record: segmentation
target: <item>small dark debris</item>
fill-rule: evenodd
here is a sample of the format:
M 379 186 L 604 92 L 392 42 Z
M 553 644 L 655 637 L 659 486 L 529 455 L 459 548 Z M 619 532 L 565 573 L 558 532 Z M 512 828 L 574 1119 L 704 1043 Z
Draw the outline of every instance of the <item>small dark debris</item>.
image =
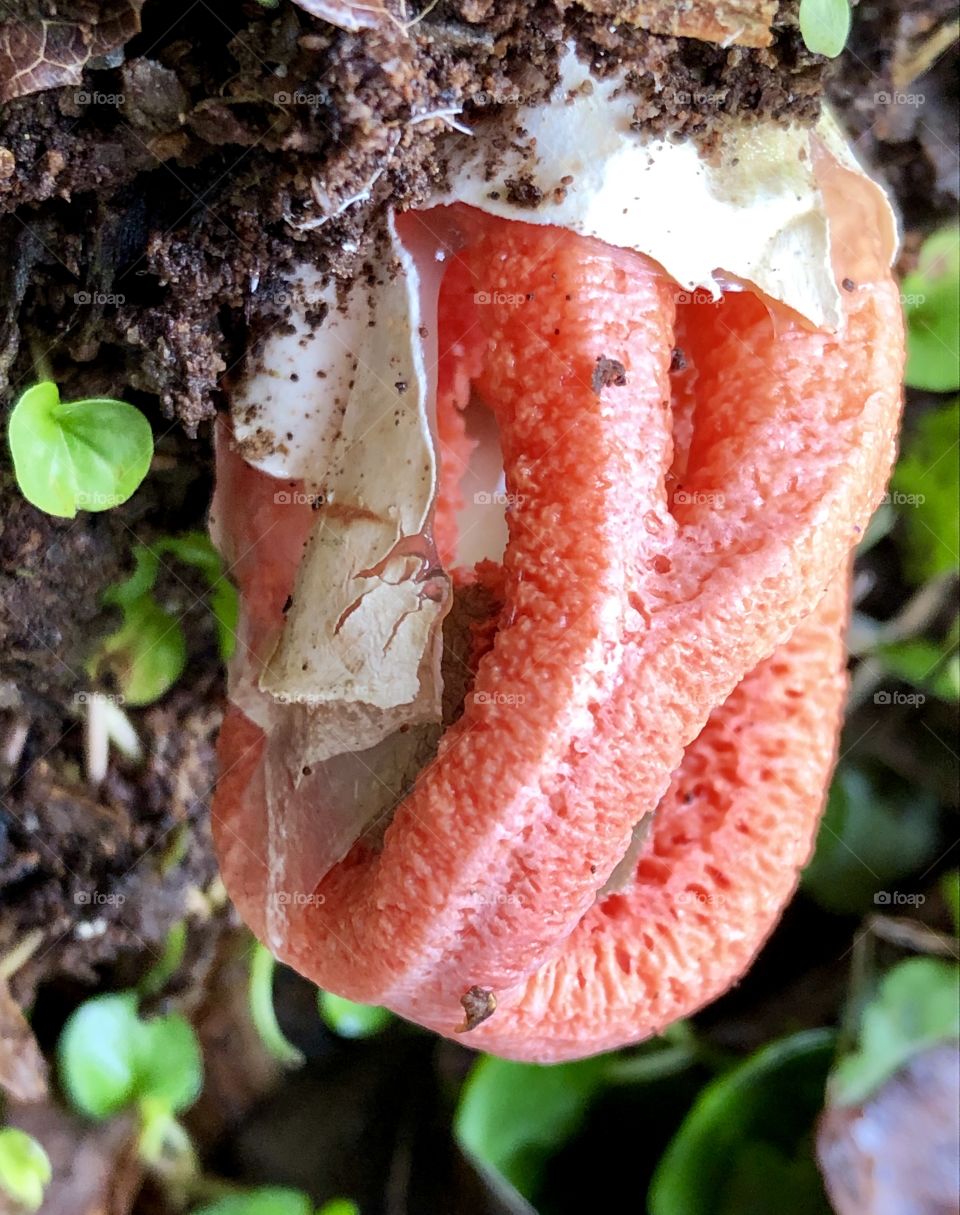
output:
M 461 1033 L 469 1032 L 488 1019 L 495 1012 L 497 1005 L 497 999 L 492 989 L 477 986 L 473 986 L 459 999 L 465 1014 L 464 1022 L 457 1028 L 456 1032 Z
M 681 347 L 674 347 L 672 351 L 670 367 L 670 373 L 684 371 L 688 365 L 685 353 Z
M 626 372 L 623 364 L 617 360 L 601 356 L 597 359 L 592 378 L 592 388 L 595 394 L 599 395 L 603 388 L 612 386 L 621 387 L 627 384 Z

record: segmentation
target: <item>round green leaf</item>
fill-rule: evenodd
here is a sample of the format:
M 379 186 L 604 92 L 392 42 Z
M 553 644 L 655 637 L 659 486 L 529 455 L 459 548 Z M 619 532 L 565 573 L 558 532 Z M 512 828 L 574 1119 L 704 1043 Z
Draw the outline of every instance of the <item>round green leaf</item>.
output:
M 194 1030 L 188 1021 L 177 1013 L 142 1021 L 137 1061 L 136 1096 L 150 1099 L 169 1108 L 174 1113 L 181 1112 L 193 1104 L 200 1092 L 203 1081 L 203 1066 L 201 1050 Z
M 805 45 L 811 52 L 833 58 L 839 55 L 844 48 L 850 31 L 851 17 L 849 0 L 801 0 L 799 14 L 800 29 Z
M 134 993 L 122 993 L 96 997 L 85 1002 L 67 1020 L 58 1044 L 59 1071 L 61 1083 L 72 1106 L 85 1115 L 99 1119 L 107 1118 L 128 1104 L 135 1096 L 141 1052 L 142 1024 L 138 1018 Z
M 196 1209 L 192 1215 L 312 1215 L 312 1205 L 307 1195 L 299 1191 L 281 1187 L 265 1187 L 240 1195 L 232 1195 Z
M 325 991 L 319 991 L 318 996 L 318 1005 L 321 1016 L 328 1028 L 341 1037 L 352 1039 L 359 1039 L 372 1036 L 384 1029 L 391 1019 L 391 1012 L 381 1007 L 359 1004 Z
M 822 1106 L 826 1076 L 833 1050 L 834 1034 L 825 1030 L 811 1030 L 777 1041 L 716 1079 L 704 1089 L 660 1161 L 651 1186 L 648 1205 L 649 1215 L 769 1215 L 773 1210 L 784 1215 L 830 1215 L 812 1152 L 812 1128 Z
M 58 388 L 50 381 L 43 381 L 24 392 L 9 416 L 8 437 L 18 484 L 26 499 L 45 512 L 60 517 L 73 518 L 78 510 L 103 511 L 127 501 L 147 474 L 154 450 L 151 425 L 139 410 L 125 402 L 101 397 L 69 403 L 60 402 Z
M 43 1147 L 27 1133 L 17 1128 L 5 1128 L 0 1131 L 0 1194 L 4 1193 L 21 1207 L 32 1211 L 40 1208 L 43 1198 L 44 1187 L 48 1184 L 52 1176 L 50 1161 Z

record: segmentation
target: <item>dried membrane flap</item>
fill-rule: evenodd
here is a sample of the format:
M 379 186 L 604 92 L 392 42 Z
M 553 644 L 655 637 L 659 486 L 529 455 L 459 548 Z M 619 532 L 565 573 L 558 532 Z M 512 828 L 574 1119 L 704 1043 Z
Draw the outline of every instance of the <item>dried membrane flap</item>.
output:
M 418 272 L 391 229 L 394 264 L 384 265 L 377 286 L 358 280 L 341 310 L 332 310 L 321 341 L 305 356 L 296 333 L 276 338 L 275 349 L 265 351 L 265 365 L 272 370 L 290 356 L 303 373 L 305 358 L 325 364 L 297 382 L 282 376 L 285 407 L 303 410 L 305 400 L 316 411 L 313 427 L 297 427 L 306 434 L 298 469 L 317 503 L 316 522 L 305 552 L 285 627 L 259 685 L 281 703 L 308 707 L 313 741 L 306 746 L 310 761 L 373 745 L 401 725 L 440 720 L 440 621 L 448 605 L 448 581 L 433 568 L 432 545 L 426 533 L 438 473 L 428 413 L 428 382 L 423 359 Z M 256 378 L 245 388 L 248 399 L 259 388 Z M 292 429 L 297 423 L 292 414 L 284 423 Z
M 25 18 L 12 17 L 0 23 L 0 103 L 41 91 L 80 83 L 83 69 L 91 58 L 106 55 L 122 46 L 140 31 L 140 11 L 144 0 L 108 0 L 98 8 L 94 7 L 81 19 Z
M 581 0 L 581 7 L 592 13 L 611 18 L 615 23 L 634 25 L 655 34 L 685 37 L 727 45 L 768 47 L 772 40 L 771 25 L 777 10 L 777 0 L 688 0 L 679 4 L 670 0 L 636 0 L 625 4 L 618 0 Z
M 368 3 L 362 3 L 357 0 L 293 0 L 299 7 L 313 16 L 351 32 L 372 28 L 389 15 L 384 5 L 372 0 Z
M 597 82 L 571 52 L 563 60 L 560 83 L 547 104 L 518 108 L 514 125 L 526 132 L 508 144 L 478 126 L 476 139 L 462 141 L 449 188 L 432 203 L 464 202 L 501 217 L 558 226 L 651 256 L 685 289 L 705 288 L 718 295 L 725 279 L 743 280 L 797 311 L 818 327 L 836 327 L 841 314 L 838 288 L 831 264 L 829 220 L 814 172 L 811 133 L 804 128 L 730 121 L 717 148 L 707 159 L 692 141 L 645 140 L 632 129 L 633 103 L 616 77 Z M 836 141 L 829 128 L 823 141 L 832 151 Z M 880 200 L 883 192 L 871 185 Z

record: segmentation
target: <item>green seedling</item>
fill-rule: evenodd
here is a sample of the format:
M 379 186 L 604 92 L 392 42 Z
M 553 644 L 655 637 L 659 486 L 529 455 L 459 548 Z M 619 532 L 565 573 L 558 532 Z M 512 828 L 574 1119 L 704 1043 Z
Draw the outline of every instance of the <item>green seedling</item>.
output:
M 272 1056 L 286 1067 L 298 1067 L 304 1062 L 304 1056 L 284 1035 L 277 1020 L 273 997 L 273 982 L 276 965 L 276 959 L 264 945 L 257 943 L 251 957 L 248 995 L 251 1018 L 264 1045 Z
M 8 437 L 17 482 L 25 498 L 40 510 L 57 517 L 74 518 L 78 510 L 103 511 L 127 501 L 140 485 L 150 466 L 154 448 L 151 426 L 140 410 L 125 402 L 104 397 L 62 403 L 57 385 L 47 379 L 25 390 L 9 416 Z
M 116 607 L 123 613 L 121 627 L 103 641 L 88 665 L 88 672 L 93 679 L 110 670 L 127 704 L 136 707 L 148 705 L 163 695 L 179 680 L 187 661 L 186 637 L 181 622 L 158 602 L 154 592 L 165 557 L 199 570 L 209 589 L 209 606 L 217 624 L 219 653 L 225 661 L 233 654 L 238 612 L 237 591 L 225 576 L 221 559 L 208 538 L 201 532 L 190 532 L 178 537 L 161 537 L 150 545 L 138 544 L 133 547 L 134 570 L 126 579 L 106 589 L 103 596 L 104 605 Z
M 201 1091 L 203 1075 L 202 1057 L 198 1041 L 189 1021 L 176 1013 L 146 1019 L 139 1014 L 137 993 L 130 991 L 91 998 L 69 1017 L 57 1045 L 60 1082 L 68 1101 L 79 1114 L 101 1121 L 127 1109 L 136 1109 L 140 1120 L 139 1153 L 142 1160 L 166 1181 L 171 1190 L 186 1191 L 197 1176 L 197 1161 L 188 1135 L 176 1117 L 191 1106 Z
M 0 1197 L 5 1196 L 19 1209 L 26 1211 L 36 1211 L 41 1207 L 45 1188 L 52 1178 L 51 1164 L 45 1150 L 32 1136 L 17 1128 L 7 1127 L 0 1129 Z
M 807 49 L 814 53 L 835 59 L 843 50 L 850 32 L 851 14 L 849 0 L 801 0 L 799 12 L 800 31 Z

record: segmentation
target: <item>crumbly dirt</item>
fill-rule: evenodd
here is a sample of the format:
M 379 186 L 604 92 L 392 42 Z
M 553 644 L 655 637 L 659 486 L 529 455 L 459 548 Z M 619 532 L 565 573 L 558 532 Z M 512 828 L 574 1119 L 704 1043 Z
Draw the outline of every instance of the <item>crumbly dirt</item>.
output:
M 0 113 L 0 239 L 11 254 L 0 271 L 0 396 L 32 380 L 41 353 L 67 383 L 78 367 L 95 368 L 102 390 L 149 393 L 191 432 L 218 407 L 221 378 L 235 371 L 260 334 L 283 317 L 274 302 L 283 268 L 292 258 L 309 259 L 349 278 L 384 202 L 415 204 L 443 175 L 450 128 L 440 112 L 486 113 L 519 96 L 532 101 L 555 81 L 558 41 L 572 37 L 598 73 L 629 63 L 639 130 L 705 135 L 728 114 L 815 118 L 822 61 L 804 51 L 795 23 L 796 2 L 782 3 L 768 50 L 729 49 L 617 27 L 565 0 L 513 0 L 495 5 L 455 0 L 425 8 L 422 20 L 406 30 L 394 23 L 355 36 L 336 30 L 286 1 L 272 11 L 251 0 L 215 0 L 211 5 L 147 0 L 140 15 L 143 31 L 108 55 L 88 59 L 75 84 L 15 98 Z M 377 175 L 369 202 L 329 217 Z M 57 5 L 60 17 L 89 17 L 89 0 Z M 24 23 L 53 0 L 19 0 Z

